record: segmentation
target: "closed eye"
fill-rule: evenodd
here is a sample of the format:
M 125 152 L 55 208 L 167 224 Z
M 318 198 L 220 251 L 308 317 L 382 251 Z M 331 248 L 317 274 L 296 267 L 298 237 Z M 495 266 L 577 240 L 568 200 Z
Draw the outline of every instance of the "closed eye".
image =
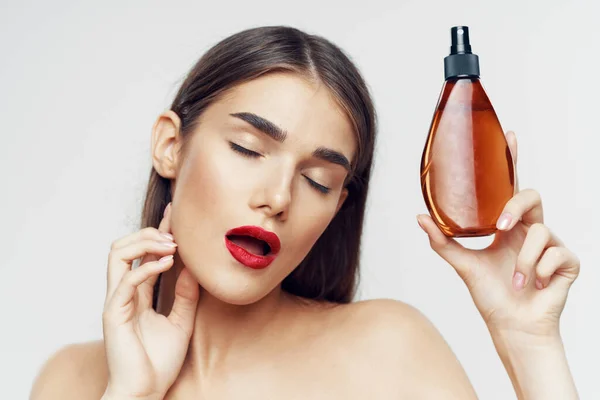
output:
M 329 193 L 331 189 L 316 182 L 306 176 L 304 176 L 307 180 L 311 186 L 320 192 L 324 194 L 328 194 Z
M 252 157 L 254 158 L 262 156 L 258 153 L 245 148 L 236 144 L 237 143 L 229 142 L 230 143 L 230 147 L 235 151 L 247 157 Z
M 246 157 L 257 158 L 261 156 L 261 154 L 245 148 L 233 142 L 229 142 L 231 148 L 236 152 L 241 154 Z M 306 176 L 304 177 L 312 187 L 321 193 L 325 194 L 329 193 L 331 189 L 318 183 L 311 179 Z

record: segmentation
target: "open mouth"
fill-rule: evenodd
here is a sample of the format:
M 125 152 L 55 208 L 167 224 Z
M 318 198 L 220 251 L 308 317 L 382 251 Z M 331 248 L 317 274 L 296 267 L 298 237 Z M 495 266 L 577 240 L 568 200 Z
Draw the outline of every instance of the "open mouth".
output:
M 257 269 L 263 269 L 267 267 L 274 261 L 281 249 L 281 243 L 278 236 L 274 232 L 270 232 L 259 226 L 251 226 L 247 225 L 232 229 L 227 232 L 225 236 L 225 245 L 233 257 L 240 263 L 250 268 Z
M 250 236 L 242 235 L 226 235 L 227 239 L 248 252 L 255 255 L 262 256 L 267 256 L 273 251 L 267 242 Z

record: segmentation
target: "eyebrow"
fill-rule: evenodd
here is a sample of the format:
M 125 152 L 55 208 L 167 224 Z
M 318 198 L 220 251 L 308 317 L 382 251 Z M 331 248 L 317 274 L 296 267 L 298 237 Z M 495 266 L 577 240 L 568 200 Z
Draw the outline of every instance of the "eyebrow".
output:
M 283 143 L 287 137 L 287 132 L 272 122 L 255 114 L 247 112 L 242 112 L 238 113 L 232 113 L 229 115 L 242 120 L 253 126 L 256 129 L 262 132 L 278 142 Z M 345 168 L 348 172 L 352 172 L 351 164 L 345 155 L 339 152 L 325 147 L 319 147 L 312 153 L 313 157 L 335 164 L 340 165 Z

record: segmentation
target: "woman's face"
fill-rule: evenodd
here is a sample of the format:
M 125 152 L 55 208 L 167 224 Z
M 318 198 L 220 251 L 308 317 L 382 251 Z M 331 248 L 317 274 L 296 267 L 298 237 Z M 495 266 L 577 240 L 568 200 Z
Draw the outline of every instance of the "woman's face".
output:
M 297 75 L 279 73 L 267 75 L 237 86 L 205 110 L 185 152 L 178 161 L 172 210 L 172 232 L 178 245 L 179 258 L 207 292 L 223 301 L 233 304 L 248 304 L 258 301 L 279 285 L 304 258 L 340 208 L 347 195 L 343 183 L 349 171 L 345 161 L 352 160 L 356 147 L 355 136 L 350 121 L 324 85 L 312 83 Z M 256 239 L 228 235 L 229 230 L 243 226 L 255 226 L 278 235 L 281 247 L 276 255 Z M 244 249 L 249 253 L 275 259 L 265 268 L 248 267 L 233 254 L 244 253 Z

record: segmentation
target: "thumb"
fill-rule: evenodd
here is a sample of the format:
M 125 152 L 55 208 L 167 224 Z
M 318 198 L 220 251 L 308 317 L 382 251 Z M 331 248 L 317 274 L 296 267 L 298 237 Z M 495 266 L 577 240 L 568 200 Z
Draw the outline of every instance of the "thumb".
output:
M 184 267 L 178 276 L 175 288 L 175 297 L 172 309 L 168 317 L 169 321 L 175 325 L 179 326 L 182 331 L 186 333 L 188 337 L 191 337 L 199 295 L 199 285 L 188 269 Z
M 507 142 L 513 161 L 513 162 L 516 166 L 517 163 L 518 153 L 518 148 L 517 139 L 515 133 L 512 131 L 508 131 L 506 134 L 506 138 Z
M 470 267 L 474 264 L 468 260 L 473 257 L 472 251 L 463 247 L 462 245 L 452 238 L 445 235 L 429 215 L 418 215 L 417 220 L 418 224 L 429 237 L 430 245 L 433 250 L 453 267 L 462 279 L 466 281 L 469 275 Z
M 506 139 L 513 162 L 514 173 L 515 181 L 515 193 L 518 193 L 520 191 L 519 186 L 519 180 L 517 172 L 518 147 L 516 136 L 513 131 L 508 131 L 506 135 Z

